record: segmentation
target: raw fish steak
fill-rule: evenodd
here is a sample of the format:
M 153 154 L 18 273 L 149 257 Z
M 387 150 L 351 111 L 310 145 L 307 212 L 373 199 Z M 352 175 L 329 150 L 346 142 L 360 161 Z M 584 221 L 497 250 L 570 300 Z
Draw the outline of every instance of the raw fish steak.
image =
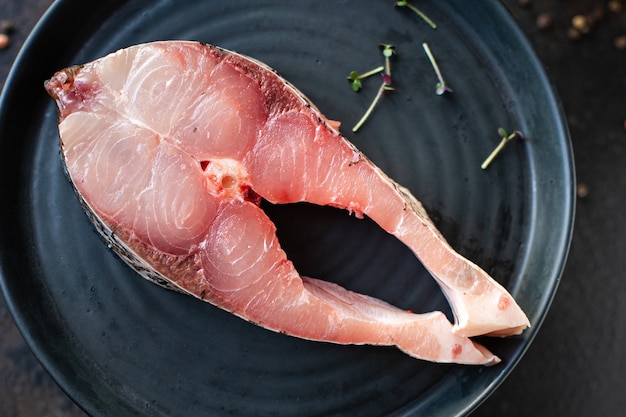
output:
M 58 106 L 60 139 L 65 169 L 87 214 L 112 248 L 141 275 L 164 286 L 195 296 L 266 328 L 302 338 L 344 344 L 394 345 L 411 356 L 431 361 L 494 365 L 500 359 L 469 338 L 478 335 L 512 336 L 530 325 L 527 318 L 508 292 L 480 268 L 455 252 L 437 230 L 420 203 L 405 189 L 390 179 L 337 131 L 337 124 L 327 120 L 305 96 L 264 64 L 228 50 L 195 42 L 167 41 L 132 46 L 86 64 L 61 70 L 44 85 Z M 306 202 L 337 207 L 370 218 L 409 247 L 439 283 L 451 305 L 456 320 L 453 326 L 441 312 L 413 314 L 371 297 L 346 290 L 336 284 L 300 276 L 278 243 L 274 225 L 260 207 L 262 198 L 272 203 Z

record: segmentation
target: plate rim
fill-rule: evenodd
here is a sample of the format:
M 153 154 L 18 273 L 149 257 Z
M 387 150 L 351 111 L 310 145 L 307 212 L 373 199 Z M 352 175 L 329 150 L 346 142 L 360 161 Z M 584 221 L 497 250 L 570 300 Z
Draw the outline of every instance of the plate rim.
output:
M 544 295 L 544 301 L 532 328 L 525 333 L 526 342 L 521 345 L 516 356 L 512 359 L 504 371 L 499 373 L 495 379 L 487 386 L 479 396 L 467 404 L 461 414 L 466 414 L 476 409 L 506 378 L 522 358 L 534 339 L 547 315 L 558 288 L 567 261 L 573 233 L 575 214 L 575 170 L 572 146 L 564 111 L 557 94 L 556 89 L 541 65 L 540 61 L 528 39 L 504 5 L 498 1 L 492 0 L 483 5 L 511 24 L 509 29 L 524 49 L 524 54 L 529 57 L 534 67 L 534 73 L 538 78 L 539 83 L 545 87 L 544 93 L 549 103 L 549 107 L 559 123 L 555 126 L 559 134 L 558 140 L 565 152 L 563 163 L 563 181 L 567 185 L 563 199 L 568 203 L 566 207 L 567 216 L 563 218 L 560 230 L 560 246 L 555 251 L 559 256 L 560 261 L 552 265 L 553 282 L 550 292 Z M 87 412 L 104 412 L 97 404 L 93 404 L 81 391 L 74 388 L 75 384 L 55 362 L 55 356 L 49 353 L 48 347 L 29 332 L 29 325 L 20 313 L 21 308 L 18 302 L 11 297 L 11 288 L 8 282 L 3 261 L 0 265 L 0 286 L 9 311 L 16 325 L 27 344 L 38 360 L 66 394 Z M 14 85 L 19 83 L 20 69 L 29 58 L 33 49 L 37 49 L 37 41 L 48 32 L 50 26 L 57 25 L 57 21 L 62 20 L 65 10 L 81 3 L 76 0 L 56 0 L 49 7 L 32 30 L 18 54 L 11 68 L 0 97 L 0 131 L 5 130 L 5 108 L 16 93 Z M 130 3 L 134 0 L 116 0 L 113 7 Z

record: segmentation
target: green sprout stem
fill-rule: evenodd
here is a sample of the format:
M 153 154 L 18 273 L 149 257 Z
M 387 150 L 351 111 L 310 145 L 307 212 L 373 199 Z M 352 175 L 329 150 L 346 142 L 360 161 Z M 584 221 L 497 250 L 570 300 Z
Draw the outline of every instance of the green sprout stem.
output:
M 364 73 L 359 75 L 357 78 L 360 79 L 366 78 L 370 76 L 374 75 L 383 71 L 385 68 L 384 66 L 380 66 L 376 68 Z
M 385 73 L 387 76 L 391 76 L 391 57 L 396 54 L 395 50 L 395 46 L 394 46 L 390 44 L 379 44 L 379 47 L 382 51 L 382 53 L 385 59 Z
M 400 0 L 396 2 L 396 6 L 402 7 L 405 6 L 407 7 L 414 12 L 419 16 L 427 23 L 431 26 L 432 29 L 436 29 L 437 25 L 424 13 L 419 9 L 413 5 L 407 0 Z
M 357 132 L 369 117 L 373 111 L 375 107 L 382 97 L 384 92 L 393 90 L 393 88 L 387 84 L 383 82 L 378 90 L 377 94 L 368 108 L 364 114 L 361 118 L 352 129 L 352 132 Z
M 425 41 L 422 45 L 425 52 L 436 74 L 439 81 L 436 86 L 436 92 L 438 95 L 442 95 L 446 92 L 452 92 L 452 90 L 446 83 L 443 78 L 442 74 L 438 65 L 432 53 L 428 44 Z
M 353 91 L 357 92 L 361 89 L 362 85 L 361 80 L 368 77 L 381 72 L 384 70 L 384 66 L 380 66 L 363 74 L 359 74 L 359 73 L 355 71 L 351 71 L 347 79 L 349 80 L 351 87 Z
M 502 150 L 507 143 L 511 140 L 517 137 L 523 138 L 522 134 L 518 131 L 515 131 L 509 135 L 503 128 L 499 128 L 498 131 L 502 139 L 498 145 L 481 165 L 481 169 L 485 170 Z

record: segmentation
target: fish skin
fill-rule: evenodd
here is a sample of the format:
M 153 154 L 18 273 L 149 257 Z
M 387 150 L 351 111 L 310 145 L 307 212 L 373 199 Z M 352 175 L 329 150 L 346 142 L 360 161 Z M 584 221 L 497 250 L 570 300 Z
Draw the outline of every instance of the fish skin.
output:
M 455 252 L 437 230 L 420 203 L 405 189 L 390 179 L 336 130 L 337 125 L 325 118 L 305 96 L 261 62 L 218 47 L 188 41 L 164 41 L 130 47 L 89 63 L 60 70 L 44 86 L 57 104 L 64 165 L 73 186 L 87 214 L 113 250 L 143 276 L 163 286 L 198 297 L 263 327 L 303 338 L 346 344 L 394 345 L 413 357 L 432 361 L 492 365 L 501 360 L 468 337 L 484 334 L 503 336 L 518 333 L 530 323 L 507 291 L 478 267 Z M 454 327 L 442 313 L 414 314 L 327 282 L 300 276 L 278 243 L 274 225 L 259 206 L 260 196 L 273 203 L 307 202 L 338 207 L 369 217 L 412 249 L 439 283 L 452 306 L 456 321 Z

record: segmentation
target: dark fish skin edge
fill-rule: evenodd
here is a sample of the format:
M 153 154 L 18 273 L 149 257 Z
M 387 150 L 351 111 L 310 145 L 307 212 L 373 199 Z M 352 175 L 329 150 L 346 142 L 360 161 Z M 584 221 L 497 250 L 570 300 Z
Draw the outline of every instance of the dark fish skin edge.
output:
M 106 225 L 100 217 L 96 215 L 94 211 L 88 204 L 71 179 L 64 156 L 61 151 L 59 155 L 61 159 L 64 172 L 76 196 L 77 196 L 83 210 L 91 222 L 97 232 L 104 240 L 108 248 L 112 250 L 129 266 L 139 274 L 146 279 L 167 289 L 187 294 L 187 293 L 174 284 L 144 261 L 141 257 L 130 250 L 111 228 Z

